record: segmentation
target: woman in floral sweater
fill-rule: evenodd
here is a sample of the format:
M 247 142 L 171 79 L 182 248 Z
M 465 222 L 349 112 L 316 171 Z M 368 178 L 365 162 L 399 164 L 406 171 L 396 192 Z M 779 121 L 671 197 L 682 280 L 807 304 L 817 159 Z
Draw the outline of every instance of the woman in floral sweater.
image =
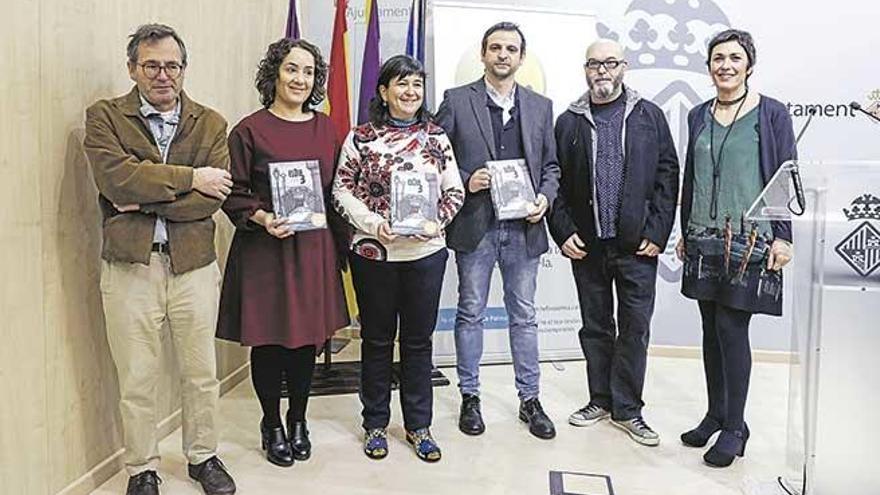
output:
M 429 430 L 432 418 L 432 342 L 447 254 L 443 231 L 464 203 L 464 191 L 449 139 L 424 106 L 424 69 L 417 60 L 403 55 L 390 58 L 381 68 L 375 96 L 370 105 L 370 121 L 353 129 L 344 142 L 333 187 L 334 206 L 355 228 L 350 257 L 353 280 L 360 310 L 362 346 L 361 399 L 363 405 L 364 449 L 367 456 L 376 459 L 384 458 L 389 450 L 385 431 L 390 419 L 391 369 L 395 336 L 399 327 L 401 372 L 400 397 L 407 437 L 420 459 L 430 462 L 440 460 L 441 452 Z

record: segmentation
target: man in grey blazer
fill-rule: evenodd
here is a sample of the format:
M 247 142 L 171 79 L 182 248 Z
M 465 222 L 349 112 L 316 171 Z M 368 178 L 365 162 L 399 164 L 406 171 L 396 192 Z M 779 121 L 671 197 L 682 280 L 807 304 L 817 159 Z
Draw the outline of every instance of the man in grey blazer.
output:
M 466 434 L 479 435 L 486 429 L 480 413 L 479 368 L 483 347 L 483 332 L 491 276 L 496 262 L 501 272 L 517 392 L 520 400 L 519 418 L 528 424 L 531 434 L 547 440 L 555 436 L 554 425 L 544 412 L 538 399 L 540 374 L 534 298 L 540 256 L 549 249 L 544 217 L 556 198 L 559 176 L 553 127 L 552 105 L 550 100 L 515 82 L 514 75 L 525 57 L 526 40 L 517 24 L 503 22 L 490 27 L 482 38 L 481 59 L 485 67 L 484 77 L 470 84 L 447 90 L 437 114 L 438 121 L 450 138 L 466 190 L 465 204 L 446 231 L 448 246 L 455 251 L 459 282 L 459 299 L 455 324 L 455 335 L 459 388 L 463 396 L 458 427 Z M 526 219 L 498 221 L 490 193 L 491 178 L 486 161 L 524 158 L 537 199 Z

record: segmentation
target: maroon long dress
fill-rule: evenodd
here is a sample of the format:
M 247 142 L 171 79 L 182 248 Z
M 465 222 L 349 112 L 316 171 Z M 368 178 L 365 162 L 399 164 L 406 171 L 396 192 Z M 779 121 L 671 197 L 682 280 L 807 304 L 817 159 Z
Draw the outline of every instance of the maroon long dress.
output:
M 248 219 L 259 209 L 273 212 L 268 171 L 269 162 L 319 159 L 326 209 L 330 226 L 337 225 L 329 200 L 336 160 L 340 144 L 328 117 L 318 112 L 307 122 L 292 122 L 281 119 L 264 109 L 244 118 L 233 130 L 228 138 L 234 186 L 222 208 L 236 227 L 227 262 L 220 302 L 217 337 L 247 346 L 280 345 L 290 349 L 310 345 L 320 346 L 338 329 L 349 324 L 339 268 L 337 246 L 344 244 L 344 234 L 333 228 L 301 232 L 283 240 L 273 237 L 261 226 Z

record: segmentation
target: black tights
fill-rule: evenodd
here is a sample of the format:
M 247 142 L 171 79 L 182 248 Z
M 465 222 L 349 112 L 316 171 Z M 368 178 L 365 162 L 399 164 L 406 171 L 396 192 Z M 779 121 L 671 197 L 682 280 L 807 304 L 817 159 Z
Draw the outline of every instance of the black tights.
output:
M 282 374 L 286 375 L 289 400 L 288 418 L 292 421 L 304 421 L 312 377 L 315 364 L 316 346 L 307 346 L 291 349 L 276 345 L 254 346 L 251 351 L 251 371 L 253 384 L 262 408 L 264 424 L 268 427 L 281 427 L 280 407 Z
M 736 431 L 744 431 L 744 413 L 749 385 L 752 362 L 749 338 L 749 325 L 752 314 L 711 301 L 700 300 L 699 305 L 703 326 L 703 354 L 709 405 L 707 415 L 719 421 L 725 430 Z

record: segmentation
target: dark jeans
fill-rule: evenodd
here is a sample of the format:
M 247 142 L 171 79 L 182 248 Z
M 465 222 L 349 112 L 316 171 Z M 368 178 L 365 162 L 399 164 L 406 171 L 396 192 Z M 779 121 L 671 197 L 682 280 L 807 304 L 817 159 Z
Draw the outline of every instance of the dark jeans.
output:
M 369 260 L 354 253 L 350 254 L 350 265 L 360 312 L 362 345 L 361 352 L 362 367 L 360 396 L 363 407 L 363 428 L 386 428 L 390 421 L 391 369 L 395 337 L 399 327 L 400 364 L 401 374 L 400 397 L 405 429 L 410 430 L 431 426 L 433 395 L 431 380 L 432 360 L 432 334 L 436 323 L 440 294 L 448 253 L 443 249 L 427 257 L 413 261 L 395 262 Z
M 708 415 L 720 422 L 725 430 L 742 431 L 744 424 L 744 412 L 748 391 L 752 361 L 749 337 L 749 325 L 752 314 L 711 301 L 698 300 L 703 326 L 703 356 L 708 398 Z
M 619 250 L 613 242 L 600 242 L 595 245 L 584 260 L 572 260 L 572 267 L 577 288 L 583 326 L 579 332 L 580 343 L 586 359 L 590 402 L 610 411 L 615 420 L 625 420 L 641 416 L 643 390 L 650 332 L 650 323 L 654 306 L 657 259 L 641 256 Z M 617 291 L 617 324 L 615 324 L 612 284 Z
M 311 345 L 293 349 L 286 348 L 278 345 L 255 346 L 251 350 L 251 371 L 253 384 L 263 411 L 263 420 L 267 427 L 281 426 L 280 407 L 282 373 L 286 376 L 289 399 L 289 413 L 291 420 L 304 421 L 315 363 L 316 347 Z

